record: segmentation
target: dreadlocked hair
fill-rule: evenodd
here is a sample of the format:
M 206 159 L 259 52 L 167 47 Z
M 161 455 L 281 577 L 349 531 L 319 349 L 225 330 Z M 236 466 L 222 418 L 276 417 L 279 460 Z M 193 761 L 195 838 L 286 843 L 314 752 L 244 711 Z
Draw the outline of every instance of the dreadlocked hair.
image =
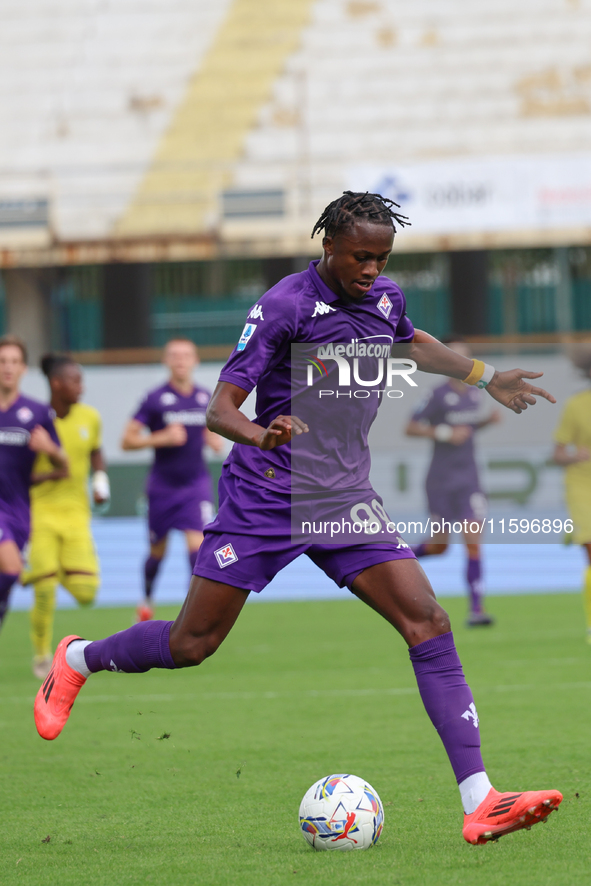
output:
M 43 355 L 40 361 L 40 367 L 44 375 L 49 379 L 58 375 L 59 375 L 66 366 L 77 365 L 76 361 L 71 357 L 63 355 L 50 354 Z
M 357 219 L 366 219 L 381 224 L 391 225 L 396 233 L 395 221 L 402 227 L 409 226 L 410 222 L 407 217 L 394 211 L 393 207 L 400 208 L 399 204 L 381 195 L 367 192 L 360 192 L 344 191 L 342 196 L 328 205 L 314 226 L 311 237 L 324 229 L 325 236 L 333 237 L 338 231 L 351 227 Z

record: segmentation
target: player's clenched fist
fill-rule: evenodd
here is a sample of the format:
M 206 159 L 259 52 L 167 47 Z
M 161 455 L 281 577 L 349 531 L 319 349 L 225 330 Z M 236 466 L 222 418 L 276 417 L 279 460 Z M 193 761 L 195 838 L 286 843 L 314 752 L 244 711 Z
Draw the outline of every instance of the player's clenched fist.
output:
M 47 430 L 40 425 L 36 425 L 32 430 L 29 442 L 29 448 L 34 452 L 42 452 L 53 455 L 58 448 L 50 436 Z
M 295 416 L 286 416 L 280 415 L 270 423 L 268 427 L 260 436 L 258 445 L 261 450 L 270 450 L 291 441 L 293 435 L 299 435 L 303 433 L 307 433 L 309 429 L 306 423 Z
M 467 425 L 459 425 L 453 427 L 451 436 L 448 442 L 452 445 L 457 446 L 462 446 L 469 438 L 473 436 L 473 428 Z
M 165 445 L 173 447 L 182 446 L 187 442 L 187 431 L 184 425 L 177 423 L 172 423 L 160 432 Z

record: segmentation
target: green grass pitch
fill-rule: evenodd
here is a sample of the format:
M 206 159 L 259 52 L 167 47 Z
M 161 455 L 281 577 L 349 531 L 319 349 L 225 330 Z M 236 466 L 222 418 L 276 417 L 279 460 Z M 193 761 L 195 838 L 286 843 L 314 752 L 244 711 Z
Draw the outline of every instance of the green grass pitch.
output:
M 358 601 L 275 603 L 247 606 L 223 648 L 199 669 L 141 675 L 99 674 L 89 680 L 61 737 L 50 744 L 37 737 L 32 718 L 32 699 L 39 685 L 30 673 L 27 615 L 11 613 L 0 639 L 1 798 L 0 878 L 4 886 L 118 886 L 122 884 L 262 886 L 277 884 L 348 884 L 511 886 L 586 883 L 591 876 L 590 814 L 591 810 L 591 648 L 584 643 L 581 604 L 576 594 L 493 599 L 498 627 L 469 631 L 463 626 L 464 602 L 445 600 L 456 627 L 456 640 L 480 715 L 484 757 L 493 783 L 500 790 L 559 788 L 566 799 L 548 823 L 479 848 L 463 842 L 460 800 L 448 761 L 421 704 L 404 644 L 391 628 Z M 333 772 L 352 772 L 369 780 L 385 803 L 385 828 L 379 844 L 368 852 L 314 853 L 299 833 L 297 815 L 301 796 L 314 781 Z M 130 625 L 130 610 L 59 611 L 55 637 L 71 632 L 97 638 Z M 174 610 L 161 608 L 159 617 L 173 618 Z

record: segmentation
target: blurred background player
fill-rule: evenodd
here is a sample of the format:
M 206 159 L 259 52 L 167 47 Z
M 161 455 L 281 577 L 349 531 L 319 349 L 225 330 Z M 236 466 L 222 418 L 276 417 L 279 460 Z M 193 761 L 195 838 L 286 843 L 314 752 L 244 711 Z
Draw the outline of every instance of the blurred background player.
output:
M 69 471 L 55 470 L 46 454 L 39 455 L 33 467 L 31 494 L 31 518 L 32 528 L 27 570 L 21 581 L 34 587 L 34 603 L 31 612 L 31 637 L 34 649 L 33 672 L 39 679 L 45 679 L 51 665 L 53 625 L 56 590 L 58 582 L 82 605 L 89 605 L 94 601 L 99 585 L 99 568 L 90 525 L 91 513 L 88 491 L 88 480 L 91 470 L 93 501 L 101 505 L 110 499 L 110 489 L 101 448 L 101 419 L 97 409 L 79 402 L 84 390 L 81 368 L 71 357 L 50 355 L 41 358 L 40 365 L 49 382 L 52 407 L 56 414 L 55 426 L 69 463 Z
M 555 443 L 554 462 L 566 468 L 566 497 L 568 509 L 574 525 L 572 540 L 585 548 L 588 562 L 584 575 L 583 589 L 584 603 L 587 625 L 587 642 L 591 644 L 591 388 L 587 388 L 570 397 L 565 404 L 560 421 L 554 435 Z M 572 349 L 572 359 L 576 366 L 581 369 L 587 379 L 591 379 L 591 344 Z
M 50 466 L 67 474 L 68 464 L 66 456 L 60 445 L 49 407 L 21 394 L 19 389 L 21 380 L 27 368 L 27 353 L 25 344 L 16 336 L 6 335 L 0 338 L 0 626 L 6 614 L 10 592 L 22 569 L 21 553 L 29 537 L 30 525 L 30 508 L 29 489 L 33 467 L 37 453 L 44 453 Z
M 144 565 L 144 601 L 137 608 L 138 621 L 148 620 L 153 617 L 153 584 L 166 551 L 168 533 L 175 528 L 185 533 L 191 573 L 203 538 L 203 528 L 213 517 L 212 483 L 203 455 L 204 446 L 208 445 L 216 452 L 224 451 L 223 439 L 207 429 L 205 416 L 211 393 L 193 383 L 193 373 L 199 362 L 197 347 L 189 339 L 175 338 L 166 343 L 163 361 L 170 371 L 169 381 L 148 393 L 125 429 L 121 445 L 124 450 L 155 448 L 154 460 L 147 482 L 150 551 Z
M 482 391 L 459 380 L 450 378 L 431 391 L 428 398 L 413 415 L 406 429 L 407 436 L 425 437 L 434 441 L 432 459 L 426 479 L 426 490 L 430 514 L 433 520 L 450 522 L 467 520 L 481 522 L 486 517 L 486 499 L 481 486 L 474 450 L 474 432 L 500 420 L 500 413 L 494 409 L 486 418 L 482 417 L 483 403 Z M 488 626 L 494 623 L 493 617 L 484 611 L 481 551 L 479 541 L 479 533 L 463 532 L 467 553 L 466 577 L 469 595 L 468 626 Z M 450 532 L 442 532 L 425 542 L 411 546 L 416 556 L 441 555 L 447 550 Z M 450 348 L 463 356 L 471 357 L 470 349 L 461 336 L 452 335 L 442 339 Z

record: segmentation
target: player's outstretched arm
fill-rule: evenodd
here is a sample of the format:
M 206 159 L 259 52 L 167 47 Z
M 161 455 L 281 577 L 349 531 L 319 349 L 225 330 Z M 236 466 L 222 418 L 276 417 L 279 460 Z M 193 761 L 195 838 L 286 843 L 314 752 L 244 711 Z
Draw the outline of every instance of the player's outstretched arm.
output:
M 468 376 L 472 370 L 473 360 L 452 350 L 429 334 L 419 330 L 415 330 L 415 336 L 412 343 L 407 346 L 403 345 L 396 345 L 395 349 L 406 353 L 411 359 L 415 361 L 419 370 L 430 373 L 439 374 L 462 380 Z
M 101 447 L 90 452 L 90 462 L 92 474 L 92 489 L 94 502 L 98 505 L 103 504 L 109 501 L 111 496 L 110 490 L 110 486 L 105 459 Z
M 543 372 L 532 372 L 516 368 L 511 370 L 495 373 L 491 381 L 487 384 L 486 389 L 491 396 L 500 403 L 518 414 L 527 409 L 529 405 L 535 405 L 537 397 L 541 397 L 552 403 L 556 403 L 554 396 L 542 388 L 531 384 L 527 379 L 536 379 L 542 376 Z
M 69 465 L 67 456 L 64 450 L 56 443 L 52 439 L 46 428 L 40 425 L 36 425 L 33 430 L 29 442 L 29 448 L 33 451 L 39 453 L 45 453 L 48 457 L 53 466 L 61 472 L 65 471 L 64 476 L 68 476 Z
M 64 467 L 65 468 L 56 468 L 55 470 L 47 472 L 36 472 L 31 474 L 29 482 L 31 486 L 38 485 L 47 481 L 53 481 L 65 479 L 69 478 L 69 469 Z
M 238 386 L 228 382 L 219 382 L 214 392 L 207 409 L 207 426 L 209 430 L 237 443 L 254 446 L 264 450 L 269 450 L 289 442 L 293 434 L 297 435 L 308 432 L 308 426 L 296 416 L 278 416 L 265 428 L 250 420 L 240 411 L 240 407 L 248 396 L 248 392 Z
M 480 363 L 481 373 L 476 380 L 472 380 L 475 364 L 480 361 L 474 361 L 453 351 L 427 333 L 416 329 L 414 339 L 407 349 L 408 356 L 415 361 L 419 370 L 432 373 L 442 374 L 474 384 L 481 377 L 484 364 Z M 487 391 L 497 401 L 518 414 L 536 403 L 536 397 L 542 397 L 552 403 L 556 402 L 555 398 L 544 389 L 531 384 L 528 379 L 540 378 L 544 374 L 517 369 L 502 372 L 494 371 L 492 367 L 486 367 L 490 372 L 490 378 L 486 382 Z
M 161 448 L 183 446 L 187 440 L 186 428 L 178 423 L 173 423 L 160 430 L 149 433 L 145 425 L 136 419 L 131 419 L 126 425 L 121 442 L 121 447 L 125 452 L 147 448 Z
M 570 447 L 566 444 L 558 443 L 555 446 L 552 459 L 555 464 L 565 467 L 578 463 L 591 460 L 591 452 L 586 447 Z
M 459 425 L 453 426 L 442 424 L 433 426 L 428 423 L 410 419 L 405 429 L 405 435 L 412 437 L 420 437 L 457 446 L 462 445 L 473 433 L 473 427 L 466 425 Z

